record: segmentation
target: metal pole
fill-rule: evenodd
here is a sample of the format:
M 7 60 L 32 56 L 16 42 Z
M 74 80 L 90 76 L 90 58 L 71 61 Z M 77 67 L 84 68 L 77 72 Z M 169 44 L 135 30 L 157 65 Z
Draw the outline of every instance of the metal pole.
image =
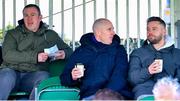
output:
M 4 39 L 5 33 L 5 0 L 2 0 L 2 25 L 3 37 Z
M 118 11 L 119 13 L 118 6 L 118 0 L 116 0 L 115 3 L 115 7 L 116 17 L 115 15 L 116 22 L 115 20 L 116 26 L 116 33 L 119 34 L 119 22 L 118 24 L 119 19 L 119 15 Z
M 140 40 L 141 42 L 140 33 L 140 0 L 137 0 L 137 37 L 138 41 L 137 45 L 138 43 L 138 49 L 140 46 Z
M 127 11 L 126 15 L 127 19 L 126 18 L 127 26 L 126 24 L 127 30 L 126 37 L 126 41 L 127 45 L 126 43 L 127 49 L 127 53 L 129 58 L 130 51 L 129 46 L 129 0 L 127 0 L 126 3 L 126 13 Z
M 64 39 L 64 0 L 61 0 L 61 7 L 62 11 L 61 16 L 61 38 Z
M 73 50 L 75 50 L 75 0 L 72 0 L 72 38 L 73 46 Z
M 86 32 L 86 0 L 83 0 L 83 34 L 87 33 Z
M 53 0 L 49 0 L 49 29 L 53 29 Z
M 13 26 L 16 26 L 16 0 L 13 0 Z
M 148 17 L 152 16 L 151 15 L 151 0 L 148 0 Z
M 35 0 L 35 4 L 38 5 L 39 5 L 39 0 Z
M 96 4 L 96 0 L 94 0 L 94 21 L 95 21 L 97 17 L 97 13 L 96 10 L 97 12 Z
M 107 18 L 107 0 L 105 0 L 105 5 L 104 3 L 105 7 L 105 18 Z

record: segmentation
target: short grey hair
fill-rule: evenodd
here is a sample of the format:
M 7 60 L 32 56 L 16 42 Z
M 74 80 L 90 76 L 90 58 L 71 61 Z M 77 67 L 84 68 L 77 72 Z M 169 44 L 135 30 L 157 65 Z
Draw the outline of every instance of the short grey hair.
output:
M 95 32 L 96 28 L 97 28 L 102 25 L 103 25 L 107 22 L 111 22 L 111 21 L 105 18 L 98 18 L 100 19 L 95 20 L 92 27 L 93 32 Z
M 161 89 L 161 87 L 167 87 L 167 90 L 169 87 L 172 91 L 173 95 L 174 98 L 178 98 L 180 95 L 180 85 L 178 81 L 179 80 L 175 78 L 175 79 L 171 77 L 163 77 L 163 78 L 158 80 L 154 87 L 152 91 L 155 97 L 158 96 L 159 96 L 164 93 L 165 93 L 167 92 L 163 92 L 159 89 Z

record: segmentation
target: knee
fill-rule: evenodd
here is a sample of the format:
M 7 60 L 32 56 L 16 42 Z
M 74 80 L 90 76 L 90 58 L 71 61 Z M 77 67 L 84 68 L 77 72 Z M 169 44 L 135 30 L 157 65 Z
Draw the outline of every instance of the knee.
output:
M 16 74 L 14 70 L 7 68 L 3 68 L 5 69 L 0 70 L 0 78 L 1 84 L 0 84 L 2 87 L 6 87 L 7 88 L 8 87 L 13 88 L 15 86 L 16 80 Z
M 49 78 L 49 73 L 45 71 L 40 71 L 36 72 L 36 77 L 35 75 L 36 79 L 36 84 L 39 84 L 41 81 L 46 79 Z
M 16 73 L 13 69 L 7 68 L 3 68 L 5 69 L 1 69 L 0 72 L 0 77 L 2 81 L 4 79 L 6 81 L 14 81 L 16 78 Z
M 37 78 L 40 78 L 38 79 L 43 80 L 49 78 L 49 73 L 45 71 L 38 71 L 37 74 Z

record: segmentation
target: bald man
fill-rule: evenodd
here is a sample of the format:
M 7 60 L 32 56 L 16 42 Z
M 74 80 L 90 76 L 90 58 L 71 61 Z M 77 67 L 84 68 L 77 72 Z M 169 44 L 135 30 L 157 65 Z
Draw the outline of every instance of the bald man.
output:
M 75 50 L 75 51 L 71 56 L 66 66 L 64 71 L 60 77 L 62 85 L 72 87 L 77 86 L 75 87 L 80 87 L 80 99 L 86 100 L 90 100 L 94 98 L 95 93 L 100 89 L 107 88 L 118 92 L 126 98 L 130 98 L 131 94 L 127 89 L 127 81 L 126 81 L 128 70 L 128 62 L 127 55 L 125 49 L 121 44 L 120 46 L 120 38 L 115 34 L 113 24 L 109 20 L 104 18 L 100 18 L 95 21 L 92 28 L 93 29 L 93 33 L 88 33 L 83 35 L 80 40 L 81 46 Z M 84 67 L 83 71 L 76 67 L 77 62 L 78 63 L 82 63 Z

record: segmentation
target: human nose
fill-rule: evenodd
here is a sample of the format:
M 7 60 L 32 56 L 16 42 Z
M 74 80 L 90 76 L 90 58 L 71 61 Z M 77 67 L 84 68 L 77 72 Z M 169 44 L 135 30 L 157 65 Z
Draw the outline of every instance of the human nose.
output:
M 32 18 L 32 16 L 27 16 L 27 20 L 31 20 Z
M 147 35 L 152 35 L 152 31 L 147 31 Z
M 112 34 L 113 35 L 115 35 L 115 31 L 113 29 Z

